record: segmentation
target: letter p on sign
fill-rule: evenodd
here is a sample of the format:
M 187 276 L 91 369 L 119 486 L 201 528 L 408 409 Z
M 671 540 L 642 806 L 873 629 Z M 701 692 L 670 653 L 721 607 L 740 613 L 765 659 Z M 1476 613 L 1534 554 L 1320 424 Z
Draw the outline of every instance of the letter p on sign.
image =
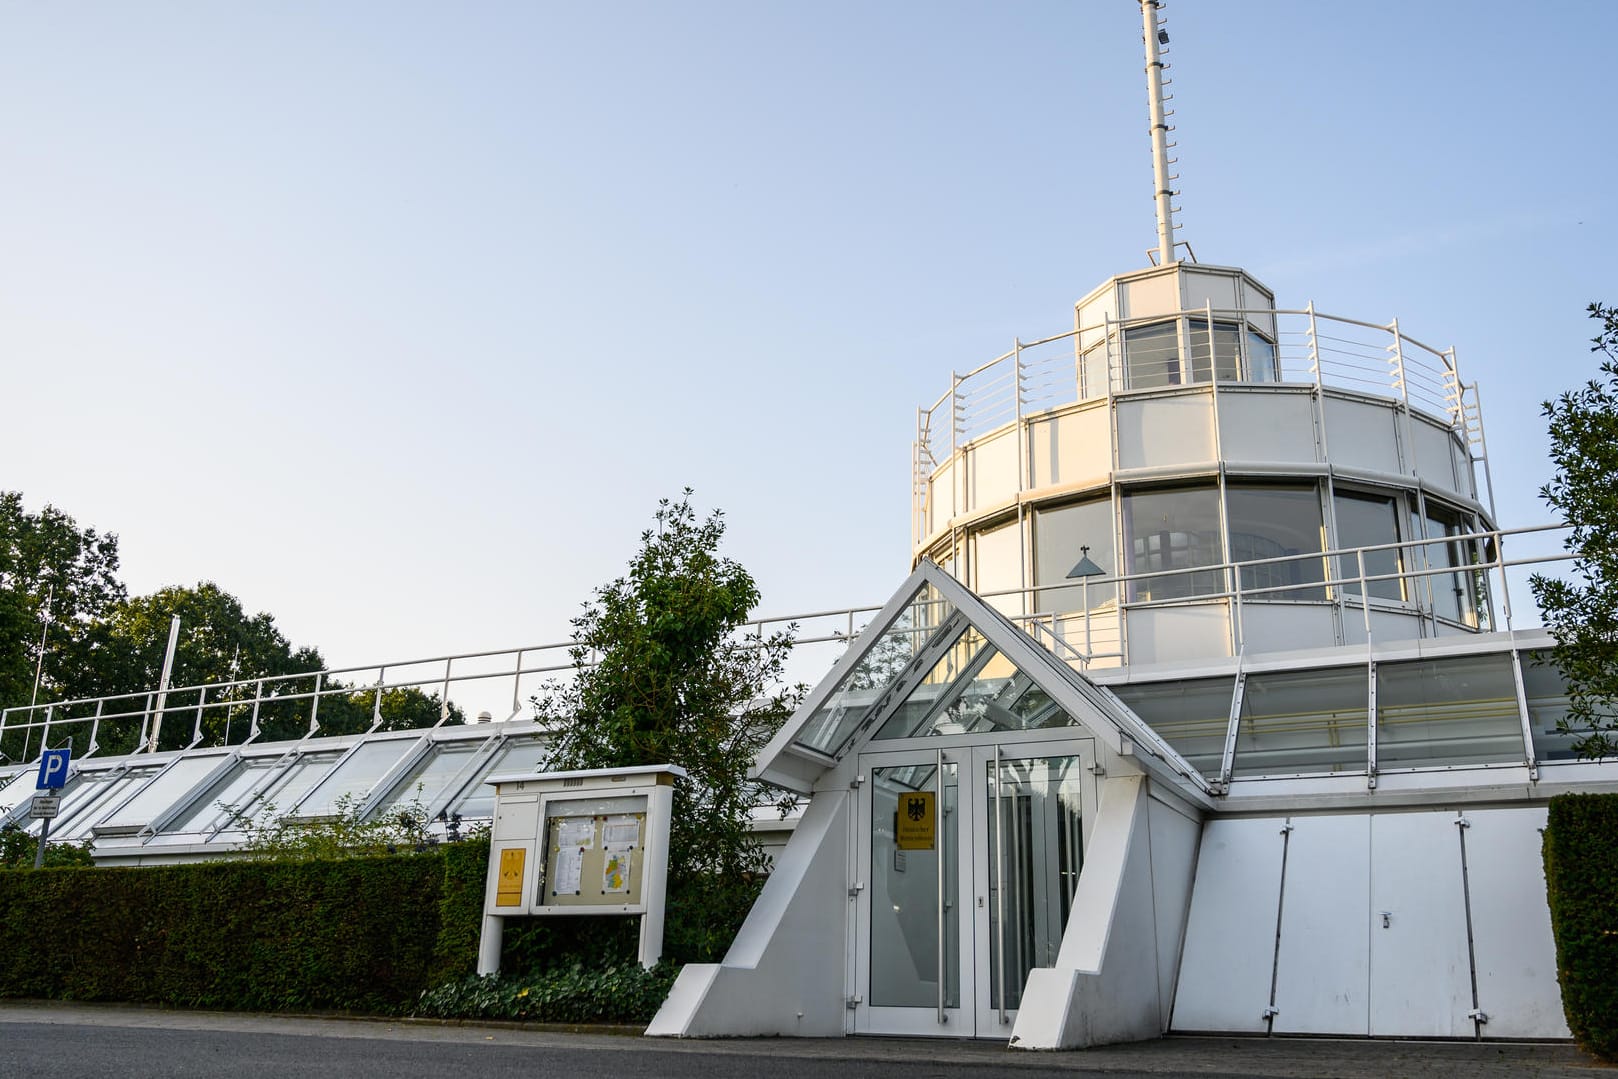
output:
M 70 748 L 44 750 L 41 757 L 36 789 L 41 790 L 51 790 L 58 789 L 65 785 L 68 775 L 71 752 Z

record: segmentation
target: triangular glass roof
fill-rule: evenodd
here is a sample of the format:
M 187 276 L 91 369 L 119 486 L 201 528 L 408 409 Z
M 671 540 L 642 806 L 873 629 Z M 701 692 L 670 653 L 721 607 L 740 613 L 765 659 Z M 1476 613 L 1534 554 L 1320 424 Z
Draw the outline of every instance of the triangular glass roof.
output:
M 1143 765 L 1203 799 L 1211 791 L 1203 777 L 1110 691 L 1096 686 L 931 562 L 923 562 L 760 754 L 754 774 L 766 782 L 802 792 L 812 789 L 818 776 L 860 746 L 872 741 L 1018 732 L 1052 727 L 1081 726 L 1120 753 L 1135 753 Z

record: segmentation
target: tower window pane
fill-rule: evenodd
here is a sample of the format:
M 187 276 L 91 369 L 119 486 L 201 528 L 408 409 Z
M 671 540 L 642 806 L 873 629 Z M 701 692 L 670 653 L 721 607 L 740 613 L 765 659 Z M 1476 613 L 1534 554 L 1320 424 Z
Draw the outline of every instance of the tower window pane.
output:
M 1321 510 L 1316 487 L 1248 486 L 1228 486 L 1226 498 L 1230 561 L 1248 563 L 1240 568 L 1241 585 L 1247 598 L 1262 600 L 1321 600 L 1325 599 Z
M 1219 566 L 1224 560 L 1220 532 L 1218 491 L 1212 487 L 1189 489 L 1141 492 L 1125 495 L 1123 502 L 1125 547 L 1128 559 L 1127 572 L 1135 575 L 1206 566 Z M 1181 598 L 1224 591 L 1222 570 L 1212 569 L 1150 577 L 1132 582 L 1129 599 L 1133 602 Z
M 1125 330 L 1124 337 L 1129 389 L 1143 389 L 1182 384 L 1177 321 L 1168 321 Z

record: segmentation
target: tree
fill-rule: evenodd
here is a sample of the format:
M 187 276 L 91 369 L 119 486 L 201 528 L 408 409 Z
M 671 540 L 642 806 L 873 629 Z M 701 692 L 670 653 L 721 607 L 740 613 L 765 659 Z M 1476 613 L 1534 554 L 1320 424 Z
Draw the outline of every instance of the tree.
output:
M 1572 581 L 1535 574 L 1530 583 L 1546 624 L 1557 644 L 1551 658 L 1567 684 L 1571 707 L 1559 728 L 1579 734 L 1572 746 L 1581 757 L 1600 758 L 1618 753 L 1618 588 L 1618 428 L 1618 309 L 1592 303 L 1587 310 L 1602 328 L 1592 340 L 1592 351 L 1602 353 L 1601 376 L 1542 405 L 1550 430 L 1555 477 L 1540 494 L 1571 528 L 1568 546 L 1573 555 Z
M 46 701 L 74 695 L 87 662 L 87 636 L 92 626 L 127 596 L 116 575 L 119 565 L 117 536 L 80 528 L 72 517 L 47 504 L 37 515 L 26 512 L 19 492 L 0 492 L 0 705 L 28 704 L 32 698 L 36 668 L 40 673 L 39 700 Z M 44 641 L 44 663 L 39 663 L 42 637 Z
M 171 619 L 177 615 L 182 621 L 169 685 L 180 687 L 253 679 L 285 679 L 265 686 L 265 693 L 307 694 L 315 690 L 314 678 L 286 679 L 323 670 L 327 664 L 315 647 L 293 647 L 267 612 L 248 615 L 238 598 L 206 580 L 193 588 L 175 586 L 121 602 L 90 634 L 96 661 L 86 675 L 91 695 L 141 693 L 159 686 Z M 441 718 L 439 698 L 415 688 L 384 689 L 379 702 L 374 691 L 354 689 L 330 678 L 321 682 L 322 694 L 317 714 L 322 735 L 364 732 L 381 716 L 380 729 L 394 730 L 431 726 Z M 257 715 L 263 741 L 287 740 L 302 736 L 308 728 L 312 700 L 305 698 L 262 704 Z M 247 727 L 246 707 L 235 711 L 226 706 L 204 708 L 202 720 L 204 744 L 223 744 L 230 725 L 229 742 L 243 741 Z M 169 698 L 169 707 L 185 717 L 185 722 L 164 726 L 160 748 L 174 748 L 189 743 L 194 725 L 189 712 L 198 702 L 195 692 Z M 130 729 L 104 734 L 100 740 L 108 752 L 132 751 L 138 728 L 125 724 Z M 462 722 L 461 709 L 451 704 L 449 722 Z M 255 687 L 241 687 L 233 696 L 250 699 Z M 217 704 L 231 697 L 209 698 Z
M 747 773 L 756 755 L 793 709 L 802 689 L 777 691 L 795 627 L 769 635 L 737 636 L 760 597 L 755 582 L 741 565 L 717 553 L 725 526 L 719 510 L 699 521 L 688 488 L 678 502 L 663 500 L 625 575 L 600 588 L 572 624 L 572 681 L 550 687 L 535 700 L 536 713 L 555 739 L 546 765 L 555 770 L 674 763 L 690 774 L 675 786 L 670 846 L 670 915 L 666 952 L 672 958 L 697 962 L 719 957 L 754 898 L 767 862 L 750 828 L 751 813 L 761 794 Z

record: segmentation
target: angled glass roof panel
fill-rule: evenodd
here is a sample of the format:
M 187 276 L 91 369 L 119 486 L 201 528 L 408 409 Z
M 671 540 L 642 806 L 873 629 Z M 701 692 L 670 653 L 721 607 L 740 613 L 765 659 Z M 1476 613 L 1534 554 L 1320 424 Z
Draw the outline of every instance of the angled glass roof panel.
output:
M 0 781 L 0 814 L 3 814 L 24 801 L 32 797 L 37 779 L 37 769 L 24 769 L 8 778 Z
M 927 733 L 926 726 L 928 718 L 954 690 L 959 682 L 967 677 L 975 662 L 993 652 L 980 632 L 970 625 L 943 654 L 919 684 L 889 715 L 873 737 L 879 739 L 908 738 Z
M 336 765 L 341 755 L 338 750 L 324 753 L 305 753 L 286 763 L 275 757 L 276 763 L 283 763 L 283 769 L 250 805 L 238 807 L 239 811 L 230 815 L 261 824 L 267 824 L 274 819 L 288 814 L 301 798 L 326 777 Z M 220 840 L 233 841 L 243 838 L 242 829 L 229 828 L 219 833 Z
M 156 766 L 120 772 L 116 769 L 80 773 L 80 782 L 64 793 L 60 818 L 53 825 L 51 838 L 72 841 L 87 836 L 91 828 L 112 805 L 154 777 L 160 769 Z
M 179 819 L 170 823 L 152 842 L 156 843 L 197 842 L 228 823 L 237 810 L 245 810 L 247 800 L 256 786 L 265 778 L 266 774 L 281 763 L 280 757 L 246 757 L 212 785 L 211 789 L 196 800 L 192 809 Z
M 418 744 L 419 734 L 414 737 L 393 737 L 365 742 L 353 750 L 331 774 L 299 804 L 295 812 L 300 817 L 321 817 L 335 812 L 345 800 L 355 806 L 364 801 L 371 790 L 408 751 Z
M 136 830 L 144 827 L 200 782 L 225 759 L 226 754 L 213 753 L 201 756 L 182 757 L 125 804 L 95 825 L 97 832 Z
M 475 754 L 487 745 L 485 740 L 458 740 L 441 742 L 413 768 L 408 776 L 398 784 L 392 796 L 377 811 L 382 812 L 394 807 L 418 802 L 424 807 L 430 806 L 472 761 Z
M 827 755 L 837 755 L 896 680 L 905 673 L 935 631 L 949 619 L 956 609 L 928 583 L 922 585 L 801 729 L 794 740 L 797 745 Z
M 1377 755 L 1379 767 L 1456 766 L 1526 760 L 1511 657 L 1507 652 L 1377 664 Z
M 969 630 L 949 652 L 954 653 L 966 645 L 972 654 L 942 693 L 920 694 L 927 684 L 918 687 L 877 733 L 877 738 L 939 736 L 1027 730 L 1076 724 L 1074 719 L 1053 702 L 1052 697 L 1002 653 L 983 642 L 976 630 Z M 934 669 L 944 668 L 949 658 L 947 654 Z M 969 639 L 975 637 L 980 647 L 972 648 Z
M 493 787 L 481 781 L 488 776 L 506 773 L 517 773 L 537 770 L 548 748 L 545 742 L 537 738 L 511 739 L 500 751 L 491 765 L 467 787 L 467 794 L 451 809 L 466 818 L 493 817 L 495 794 Z
M 1215 779 L 1220 774 L 1234 686 L 1234 676 L 1114 686 L 1113 692 L 1206 778 Z
M 1248 675 L 1243 694 L 1234 766 L 1235 777 L 1365 772 L 1367 768 L 1368 715 L 1369 701 L 1367 667 L 1353 667 L 1280 671 Z

